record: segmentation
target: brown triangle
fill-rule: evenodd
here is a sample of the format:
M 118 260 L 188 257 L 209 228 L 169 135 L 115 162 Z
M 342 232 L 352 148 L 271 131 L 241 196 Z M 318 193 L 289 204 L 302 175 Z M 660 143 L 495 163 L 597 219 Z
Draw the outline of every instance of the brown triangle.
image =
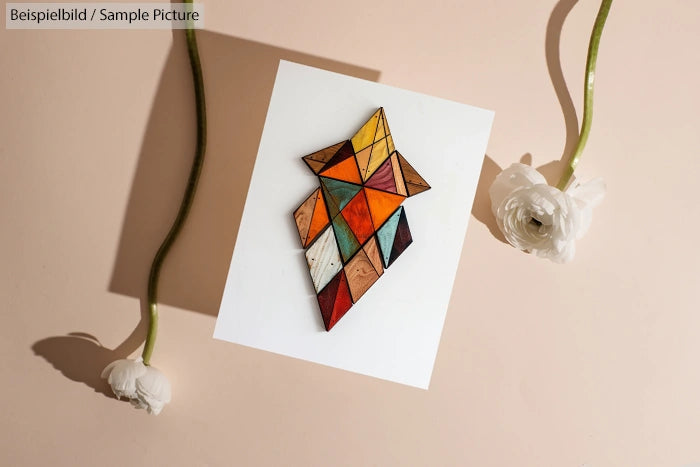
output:
M 423 187 L 423 189 L 419 191 L 415 191 L 414 193 L 409 192 L 409 196 L 419 193 L 426 190 L 431 189 L 429 185 L 408 162 L 404 159 L 402 155 L 397 151 L 396 153 L 398 158 L 403 176 L 406 183 L 407 191 L 409 187 L 409 184 L 421 187 Z
M 406 186 L 408 192 L 408 196 L 410 197 L 423 192 L 429 190 L 431 187 L 424 185 L 418 185 L 410 183 L 407 183 Z
M 303 157 L 303 159 L 312 170 L 317 174 L 321 171 L 327 162 L 331 160 L 347 141 L 343 141 L 334 145 L 321 150 Z

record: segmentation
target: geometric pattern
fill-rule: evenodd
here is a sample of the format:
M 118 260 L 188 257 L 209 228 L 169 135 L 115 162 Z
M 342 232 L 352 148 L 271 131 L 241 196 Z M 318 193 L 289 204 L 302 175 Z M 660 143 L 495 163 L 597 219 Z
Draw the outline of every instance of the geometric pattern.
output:
M 326 331 L 330 330 L 385 272 L 412 242 L 405 210 L 401 204 L 407 198 L 430 189 L 429 185 L 395 148 L 383 108 L 379 108 L 352 138 L 303 157 L 304 162 L 319 178 L 319 187 L 295 210 L 294 216 L 307 261 Z

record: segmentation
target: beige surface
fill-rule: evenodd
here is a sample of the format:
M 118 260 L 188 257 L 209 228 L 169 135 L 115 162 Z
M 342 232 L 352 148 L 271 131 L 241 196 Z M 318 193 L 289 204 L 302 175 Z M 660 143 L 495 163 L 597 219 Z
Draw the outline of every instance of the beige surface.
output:
M 572 264 L 561 267 L 518 252 L 494 238 L 485 190 L 500 168 L 523 157 L 539 167 L 559 158 L 575 135 L 574 103 L 580 112 L 583 61 L 590 27 L 598 6 L 596 1 L 462 1 L 458 2 L 220 0 L 206 2 L 208 31 L 200 35 L 210 109 L 211 143 L 200 192 L 188 224 L 163 271 L 161 333 L 153 361 L 173 380 L 175 401 L 155 418 L 106 396 L 97 375 L 108 360 L 136 350 L 144 331 L 139 321 L 148 263 L 176 208 L 193 149 L 193 103 L 183 41 L 164 31 L 0 31 L 0 83 L 3 107 L 0 121 L 0 280 L 2 380 L 0 465 L 285 465 L 678 466 L 700 461 L 700 314 L 694 297 L 700 284 L 697 204 L 700 4 L 686 0 L 615 2 L 600 54 L 595 122 L 579 175 L 605 177 L 610 190 Z M 430 390 L 422 391 L 210 339 L 263 120 L 276 60 L 282 57 L 496 110 L 496 118 Z M 571 102 L 562 81 L 562 71 L 571 92 Z M 556 52 L 561 31 L 561 60 Z

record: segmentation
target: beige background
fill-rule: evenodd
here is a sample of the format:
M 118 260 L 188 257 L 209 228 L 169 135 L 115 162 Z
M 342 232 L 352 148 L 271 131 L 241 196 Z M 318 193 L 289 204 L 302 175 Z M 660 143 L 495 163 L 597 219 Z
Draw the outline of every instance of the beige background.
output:
M 207 30 L 199 35 L 209 103 L 210 147 L 193 213 L 162 274 L 161 332 L 153 361 L 174 383 L 174 400 L 159 417 L 151 417 L 109 397 L 97 374 L 108 361 L 136 352 L 145 332 L 141 314 L 148 264 L 178 205 L 194 142 L 193 99 L 182 34 L 160 31 L 0 31 L 0 204 L 1 406 L 0 465 L 274 465 L 680 466 L 700 461 L 700 316 L 695 296 L 700 282 L 697 203 L 700 3 L 688 1 L 615 1 L 601 47 L 594 128 L 578 174 L 583 177 L 604 176 L 610 190 L 572 264 L 560 266 L 520 253 L 495 238 L 486 190 L 500 168 L 523 158 L 556 179 L 556 162 L 575 140 L 588 35 L 598 6 L 596 1 L 352 1 L 206 0 Z M 210 339 L 274 76 L 279 57 L 495 110 L 496 118 L 430 388 L 428 392 Z

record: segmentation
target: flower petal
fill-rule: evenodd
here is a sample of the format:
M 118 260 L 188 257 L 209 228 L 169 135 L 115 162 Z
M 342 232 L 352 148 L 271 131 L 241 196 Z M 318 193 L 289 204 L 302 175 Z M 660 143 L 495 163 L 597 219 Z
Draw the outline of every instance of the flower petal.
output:
M 138 402 L 131 401 L 137 408 L 146 408 L 148 412 L 156 415 L 160 413 L 166 403 L 170 402 L 171 398 L 171 386 L 168 380 L 162 372 L 156 368 L 150 366 L 146 368 L 146 372 L 136 380 L 136 396 Z
M 136 396 L 136 380 L 146 372 L 146 368 L 140 359 L 136 360 L 123 359 L 110 363 L 103 371 L 101 377 L 106 378 L 114 393 L 119 398 L 123 397 L 132 398 Z
M 541 184 L 546 184 L 546 180 L 542 174 L 530 166 L 519 163 L 514 163 L 509 167 L 502 171 L 496 178 L 489 189 L 489 193 L 492 205 L 492 211 L 495 215 L 498 208 L 502 203 L 505 198 L 515 190 L 521 188 L 528 188 L 534 185 Z
M 606 192 L 606 184 L 602 178 L 598 177 L 585 183 L 574 186 L 567 189 L 567 193 L 577 201 L 591 207 L 597 206 L 603 199 Z

